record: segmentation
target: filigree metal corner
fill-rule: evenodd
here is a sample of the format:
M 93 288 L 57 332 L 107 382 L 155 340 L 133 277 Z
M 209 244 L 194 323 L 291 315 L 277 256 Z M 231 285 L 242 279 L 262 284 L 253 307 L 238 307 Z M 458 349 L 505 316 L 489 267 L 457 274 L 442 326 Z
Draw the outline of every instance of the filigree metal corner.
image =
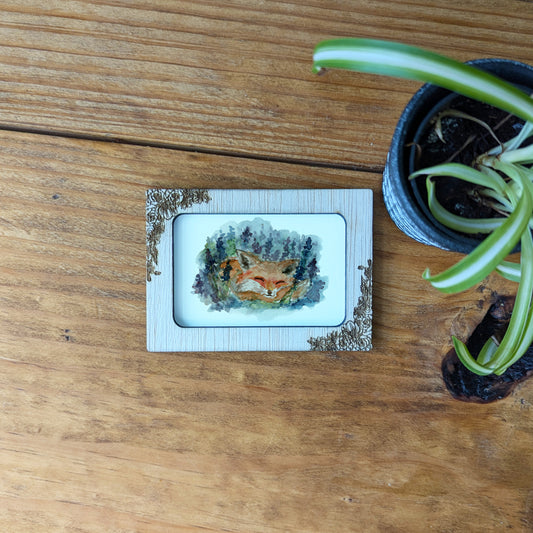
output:
M 158 246 L 162 235 L 165 230 L 166 222 L 172 219 L 181 211 L 190 208 L 193 204 L 208 203 L 211 199 L 207 189 L 149 189 L 146 194 L 146 218 L 147 252 L 146 275 L 147 281 L 151 281 L 153 275 L 157 275 L 161 274 L 156 269 L 158 262 Z
M 372 349 L 372 260 L 369 259 L 367 266 L 358 266 L 358 269 L 363 271 L 360 288 L 361 292 L 357 305 L 354 309 L 352 318 L 346 322 L 338 329 L 323 337 L 316 337 L 308 339 L 310 350 L 317 351 L 367 351 Z

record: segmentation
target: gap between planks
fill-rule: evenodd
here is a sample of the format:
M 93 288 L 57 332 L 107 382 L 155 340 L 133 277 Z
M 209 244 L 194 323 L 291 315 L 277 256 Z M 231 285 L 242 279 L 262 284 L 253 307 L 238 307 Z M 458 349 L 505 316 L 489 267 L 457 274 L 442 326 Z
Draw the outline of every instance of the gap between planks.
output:
M 4 125 L 0 125 L 0 131 L 24 134 L 40 135 L 46 137 L 55 137 L 67 139 L 73 139 L 85 141 L 104 142 L 149 148 L 162 149 L 190 153 L 194 153 L 217 156 L 230 157 L 269 162 L 276 163 L 283 163 L 316 168 L 325 168 L 339 170 L 343 170 L 373 174 L 382 174 L 384 169 L 382 166 L 378 167 L 371 167 L 323 162 L 311 161 L 293 158 L 288 158 L 274 157 L 258 154 L 253 154 L 235 151 L 218 150 L 185 146 L 162 142 L 149 142 L 113 136 L 105 135 L 75 134 L 63 131 L 45 130 L 37 128 L 18 128 Z

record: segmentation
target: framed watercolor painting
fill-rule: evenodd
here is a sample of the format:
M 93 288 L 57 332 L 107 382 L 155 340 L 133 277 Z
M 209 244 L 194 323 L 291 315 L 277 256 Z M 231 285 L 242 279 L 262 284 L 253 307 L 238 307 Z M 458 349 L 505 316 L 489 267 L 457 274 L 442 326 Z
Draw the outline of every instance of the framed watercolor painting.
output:
M 273 190 L 149 189 L 147 193 L 147 347 L 149 351 L 252 351 L 256 350 L 289 351 L 313 350 L 324 351 L 358 351 L 371 349 L 372 309 L 372 191 L 359 189 Z

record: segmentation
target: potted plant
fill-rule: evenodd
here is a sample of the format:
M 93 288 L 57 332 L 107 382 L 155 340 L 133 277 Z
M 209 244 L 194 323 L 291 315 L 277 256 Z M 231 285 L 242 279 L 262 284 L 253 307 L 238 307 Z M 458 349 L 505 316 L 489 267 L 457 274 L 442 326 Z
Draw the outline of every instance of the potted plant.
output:
M 483 239 L 469 246 L 472 250 L 457 263 L 445 271 L 434 276 L 427 269 L 422 276 L 439 290 L 448 293 L 465 290 L 480 282 L 493 270 L 518 284 L 514 306 L 507 329 L 501 338 L 489 337 L 475 358 L 463 342 L 454 337 L 453 344 L 458 357 L 467 369 L 480 376 L 501 375 L 524 355 L 533 341 L 533 242 L 531 234 L 533 226 L 533 100 L 525 92 L 491 73 L 437 54 L 404 44 L 362 39 L 339 39 L 319 43 L 315 49 L 313 69 L 317 72 L 329 68 L 339 68 L 409 78 L 433 84 L 504 111 L 525 121 L 513 137 L 502 142 L 487 121 L 463 112 L 444 110 L 447 116 L 478 124 L 493 140 L 493 146 L 476 155 L 471 163 L 442 162 L 412 171 L 401 185 L 405 189 L 409 187 L 407 180 L 425 180 L 426 204 L 432 222 L 458 235 L 455 240 L 461 243 L 467 235 L 484 235 Z M 442 179 L 450 179 L 465 185 L 492 210 L 491 216 L 472 218 L 455 213 L 442 204 L 436 191 Z M 419 219 L 414 218 L 413 212 L 418 210 L 415 198 L 411 195 L 407 208 L 394 206 L 393 218 L 400 219 L 399 226 L 408 234 L 413 233 L 409 226 L 417 226 Z M 520 264 L 505 259 L 518 245 L 520 250 Z M 434 134 L 441 137 L 443 115 L 436 114 Z M 456 249 L 451 245 L 442 248 Z

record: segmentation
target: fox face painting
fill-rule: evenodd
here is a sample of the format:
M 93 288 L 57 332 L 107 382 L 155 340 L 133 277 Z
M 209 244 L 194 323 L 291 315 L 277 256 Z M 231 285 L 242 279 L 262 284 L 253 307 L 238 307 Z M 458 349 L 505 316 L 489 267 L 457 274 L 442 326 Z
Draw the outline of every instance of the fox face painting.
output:
M 301 235 L 287 230 L 274 230 L 270 223 L 260 218 L 234 225 L 230 223 L 213 236 L 206 239 L 206 243 L 198 258 L 200 269 L 195 279 L 193 290 L 212 311 L 229 311 L 235 308 L 243 308 L 255 311 L 280 307 L 298 308 L 304 306 L 312 306 L 321 300 L 328 279 L 319 276 L 319 255 L 320 245 L 318 237 Z
M 224 260 L 221 265 L 220 272 L 222 281 L 229 281 L 231 290 L 239 300 L 260 300 L 266 302 L 279 302 L 286 298 L 291 301 L 296 301 L 305 294 L 310 285 L 309 279 L 298 281 L 294 278 L 300 260 L 290 259 L 279 261 L 269 261 L 260 259 L 256 254 L 236 249 L 236 257 Z

